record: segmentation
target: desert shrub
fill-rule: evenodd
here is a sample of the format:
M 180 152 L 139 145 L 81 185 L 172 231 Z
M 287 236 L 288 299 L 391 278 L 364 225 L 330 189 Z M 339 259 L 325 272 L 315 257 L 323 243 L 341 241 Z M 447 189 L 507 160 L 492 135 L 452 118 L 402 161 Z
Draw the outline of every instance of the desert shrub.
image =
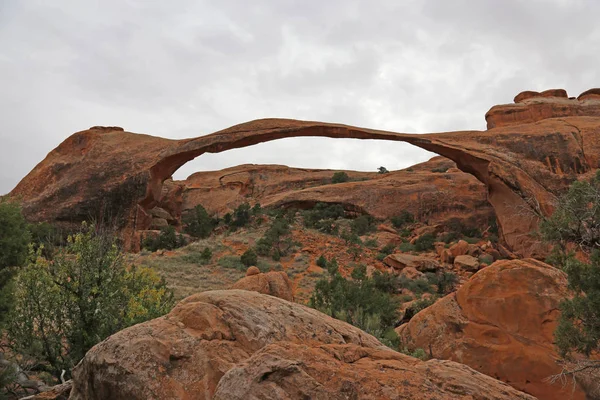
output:
M 416 251 L 425 251 L 432 250 L 434 247 L 435 237 L 432 233 L 427 233 L 422 235 L 418 238 L 417 239 L 414 244 L 414 247 Z
M 228 255 L 221 257 L 217 262 L 218 265 L 224 268 L 233 269 L 240 270 L 238 271 L 243 271 L 247 268 L 241 261 L 241 257 L 231 255 Z
M 240 258 L 241 263 L 245 265 L 247 267 L 254 266 L 256 265 L 258 260 L 256 252 L 252 249 L 250 248 L 244 252 Z
M 0 201 L 0 326 L 2 325 L 12 304 L 12 290 L 11 279 L 17 271 L 16 267 L 20 267 L 25 263 L 28 252 L 28 245 L 31 240 L 31 235 L 28 229 L 28 226 L 21 212 L 21 208 L 18 204 L 5 201 Z
M 158 236 L 154 237 L 149 236 L 145 238 L 142 244 L 144 248 L 154 252 L 160 249 L 171 250 L 185 245 L 185 241 L 182 235 L 178 234 L 173 226 L 162 227 Z
M 173 305 L 173 295 L 164 282 L 152 269 L 126 265 L 115 236 L 96 227 L 83 224 L 81 232 L 69 237 L 66 246 L 57 253 L 51 261 L 42 258 L 40 249 L 35 253 L 31 251 L 27 267 L 20 270 L 14 281 L 14 305 L 7 320 L 7 335 L 11 348 L 25 359 L 32 359 L 44 364 L 55 377 L 59 377 L 64 368 L 70 376 L 70 370 L 92 346 L 121 329 L 167 313 Z
M 295 247 L 296 243 L 292 240 L 290 226 L 287 220 L 283 218 L 276 218 L 260 240 L 258 240 L 256 246 L 256 251 L 259 255 L 266 256 L 271 256 L 275 261 L 279 261 L 282 256 L 286 256 Z
M 372 249 L 377 248 L 378 244 L 379 245 L 376 239 L 374 238 L 369 238 L 364 241 L 364 245 L 367 247 Z
M 369 232 L 373 231 L 375 228 L 375 219 L 371 215 L 365 214 L 353 219 L 350 225 L 351 231 L 357 235 L 362 236 Z
M 184 232 L 192 236 L 199 238 L 205 238 L 209 236 L 216 225 L 216 220 L 215 220 L 209 216 L 205 208 L 201 205 L 197 205 L 194 209 L 190 210 L 182 216 L 182 220 L 184 227 Z
M 380 249 L 380 253 L 382 253 L 386 255 L 392 254 L 395 250 L 396 246 L 394 244 L 390 243 Z
M 262 214 L 263 212 L 263 211 L 260 204 L 258 203 L 257 203 L 252 207 L 251 212 L 252 216 L 258 216 Z
M 212 251 L 206 246 L 202 252 L 194 252 L 183 255 L 182 258 L 185 262 L 193 263 L 194 264 L 203 265 L 207 264 L 211 261 L 212 257 Z
M 574 295 L 562 301 L 560 305 L 561 312 L 555 335 L 556 343 L 562 355 L 567 356 L 572 352 L 579 352 L 589 356 L 600 349 L 600 170 L 593 179 L 586 181 L 575 181 L 564 195 L 559 198 L 556 208 L 551 217 L 547 218 L 540 223 L 540 232 L 543 239 L 555 245 L 553 253 L 549 261 L 561 268 L 567 273 L 569 287 Z M 585 261 L 575 258 L 573 248 L 589 256 Z
M 431 170 L 431 172 L 436 173 L 443 173 L 447 172 L 448 168 L 446 167 L 436 167 Z
M 386 167 L 381 166 L 378 169 L 378 173 L 381 174 L 386 174 L 390 172 L 385 168 Z
M 402 242 L 398 247 L 398 249 L 402 252 L 408 252 L 415 251 L 415 245 L 414 245 L 409 242 Z
M 327 259 L 323 256 L 325 255 L 321 255 L 317 260 L 316 262 L 317 266 L 322 267 L 320 268 L 326 269 L 327 267 Z
M 452 232 L 454 232 L 464 237 L 481 238 L 482 234 L 479 228 L 477 227 L 465 225 L 461 219 L 457 218 L 451 218 L 446 224 L 447 228 Z
M 31 235 L 28 229 L 28 226 L 21 212 L 21 208 L 18 204 L 6 201 L 0 201 L 0 270 L 7 267 L 23 266 L 28 253 L 28 245 L 31 240 Z
M 431 297 L 423 298 L 419 299 L 414 302 L 405 310 L 404 315 L 402 319 L 402 323 L 405 323 L 411 320 L 417 313 L 430 306 L 438 299 L 432 295 Z
M 349 177 L 347 173 L 342 171 L 341 171 L 333 174 L 331 181 L 334 184 L 341 183 L 349 181 Z
M 439 237 L 439 241 L 446 243 L 446 244 L 454 242 L 460 239 L 462 237 L 461 236 L 458 232 L 452 231 L 444 234 Z
M 251 214 L 251 208 L 249 203 L 243 203 L 236 208 L 233 212 L 233 216 L 232 216 L 230 225 L 232 229 L 234 229 L 246 226 L 250 222 Z
M 458 281 L 458 277 L 453 272 L 443 271 L 436 273 L 426 273 L 426 278 L 430 285 L 434 285 L 437 286 L 437 294 L 444 295 L 453 292 L 455 288 Z
M 335 257 L 329 260 L 328 260 L 323 256 L 321 256 L 317 262 L 321 262 L 318 265 L 327 270 L 329 274 L 333 276 L 339 272 L 339 266 L 336 258 Z
M 366 277 L 359 267 L 352 280 L 348 280 L 342 277 L 337 271 L 329 277 L 317 281 L 314 292 L 309 301 L 309 305 L 335 318 L 343 320 L 356 326 L 372 334 L 388 345 L 397 346 L 390 338 L 394 326 L 398 319 L 399 300 L 390 294 L 380 290 L 376 287 L 372 279 Z
M 399 229 L 406 225 L 406 224 L 410 224 L 414 222 L 414 217 L 411 213 L 406 210 L 403 210 L 400 214 L 391 218 L 392 225 L 397 229 Z
M 304 226 L 308 228 L 316 229 L 324 233 L 333 234 L 337 233 L 339 228 L 336 222 L 336 220 L 345 216 L 344 208 L 338 204 L 330 204 L 319 202 L 311 210 L 306 210 L 302 213 Z

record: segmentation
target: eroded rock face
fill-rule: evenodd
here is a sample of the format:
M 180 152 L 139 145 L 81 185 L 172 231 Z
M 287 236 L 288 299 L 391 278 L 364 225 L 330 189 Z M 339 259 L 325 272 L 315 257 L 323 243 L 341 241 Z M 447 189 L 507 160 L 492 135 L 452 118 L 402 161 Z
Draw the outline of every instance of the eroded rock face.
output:
M 493 107 L 487 115 L 490 128 L 486 131 L 466 131 L 428 134 L 405 134 L 361 128 L 338 124 L 278 119 L 267 119 L 248 122 L 208 135 L 192 139 L 170 140 L 125 132 L 116 128 L 92 129 L 74 134 L 54 150 L 24 178 L 9 195 L 23 199 L 25 213 L 29 219 L 74 224 L 99 214 L 101 219 L 118 217 L 126 243 L 137 242 L 136 232 L 152 225 L 152 216 L 147 212 L 159 204 L 163 196 L 163 184 L 182 164 L 207 152 L 219 152 L 286 137 L 319 136 L 338 138 L 376 139 L 407 142 L 453 160 L 459 169 L 473 175 L 487 187 L 489 200 L 498 218 L 502 238 L 512 251 L 525 256 L 544 256 L 547 250 L 527 235 L 537 228 L 539 214 L 547 215 L 552 212 L 556 195 L 565 189 L 573 180 L 587 178 L 600 166 L 600 104 L 595 91 L 588 91 L 580 100 L 557 97 L 532 97 L 514 105 Z
M 250 267 L 247 272 L 247 276 L 241 279 L 232 286 L 232 289 L 246 290 L 253 291 L 281 298 L 285 300 L 292 301 L 294 300 L 292 283 L 285 272 L 281 271 L 273 271 L 266 273 L 262 273 L 255 267 Z
M 522 260 L 501 260 L 479 271 L 454 294 L 450 294 L 416 315 L 407 323 L 396 329 L 403 341 L 412 347 L 431 348 L 434 357 L 463 363 L 485 374 L 499 379 L 518 389 L 542 399 L 562 399 L 571 398 L 572 386 L 551 385 L 545 379 L 561 371 L 553 342 L 553 333 L 556 327 L 558 314 L 558 304 L 567 294 L 567 282 L 564 273 L 544 263 L 530 259 Z M 582 393 L 576 390 L 573 399 L 583 399 Z
M 551 89 L 542 92 L 528 91 L 519 93 L 514 99 L 514 104 L 498 105 L 491 108 L 486 115 L 487 125 L 488 129 L 506 126 L 531 123 L 544 119 L 551 118 L 579 116 L 600 116 L 600 89 L 591 89 L 583 93 L 576 98 L 568 98 L 567 92 L 563 89 Z
M 493 379 L 450 361 L 421 361 L 395 352 L 385 347 L 373 337 L 348 324 L 331 318 L 317 311 L 295 303 L 249 291 L 231 290 L 206 292 L 189 297 L 177 305 L 167 316 L 131 327 L 110 337 L 90 350 L 74 371 L 73 388 L 70 398 L 74 400 L 115 399 L 259 399 L 276 398 L 299 399 L 394 399 L 407 398 L 434 399 L 535 399 Z
M 331 179 L 335 171 L 292 168 L 278 165 L 242 165 L 218 171 L 201 172 L 191 175 L 188 179 L 169 186 L 176 191 L 181 184 L 185 187 L 180 208 L 174 214 L 181 214 L 201 203 L 211 214 L 223 215 L 244 202 L 259 203 L 264 207 L 288 207 L 309 208 L 320 202 L 341 204 L 350 212 L 367 213 L 377 218 L 389 218 L 398 214 L 400 209 L 409 211 L 419 219 L 434 223 L 443 223 L 456 217 L 467 226 L 485 226 L 491 218 L 495 218 L 493 211 L 487 200 L 486 187 L 474 177 L 457 169 L 455 163 L 443 157 L 434 157 L 430 161 L 412 166 L 408 170 L 394 171 L 388 173 L 345 171 L 353 181 L 339 184 L 331 184 Z M 169 192 L 163 199 L 171 199 Z

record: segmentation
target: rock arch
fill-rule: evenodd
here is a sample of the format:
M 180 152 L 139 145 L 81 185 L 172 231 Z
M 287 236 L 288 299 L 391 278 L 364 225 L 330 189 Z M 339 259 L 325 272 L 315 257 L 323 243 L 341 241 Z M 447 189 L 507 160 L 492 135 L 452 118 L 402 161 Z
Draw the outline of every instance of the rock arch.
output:
M 545 249 L 529 234 L 537 227 L 539 216 L 552 212 L 555 196 L 571 182 L 600 167 L 600 100 L 594 96 L 584 96 L 583 100 L 569 99 L 559 90 L 554 98 L 551 90 L 537 96 L 533 91 L 517 98 L 521 103 L 493 107 L 486 115 L 490 129 L 486 131 L 466 131 L 420 134 L 407 134 L 336 124 L 285 119 L 263 119 L 240 124 L 212 134 L 191 139 L 173 140 L 126 132 L 120 127 L 96 127 L 74 134 L 55 149 L 22 180 L 9 195 L 23 199 L 25 213 L 30 219 L 74 223 L 98 214 L 99 210 L 122 217 L 122 228 L 126 239 L 133 240 L 137 230 L 148 228 L 149 220 L 146 211 L 154 206 L 162 195 L 162 183 L 185 163 L 205 153 L 215 153 L 288 137 L 315 136 L 336 138 L 375 139 L 406 142 L 453 160 L 461 170 L 471 174 L 486 185 L 489 199 L 498 217 L 503 240 L 514 251 L 524 256 L 541 256 Z

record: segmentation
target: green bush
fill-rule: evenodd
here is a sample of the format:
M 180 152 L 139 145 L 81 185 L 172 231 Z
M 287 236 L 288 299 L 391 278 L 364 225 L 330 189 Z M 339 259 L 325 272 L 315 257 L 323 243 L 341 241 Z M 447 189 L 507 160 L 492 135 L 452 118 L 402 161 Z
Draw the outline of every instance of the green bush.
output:
M 228 255 L 221 257 L 217 262 L 218 265 L 224 268 L 232 269 L 236 269 L 240 271 L 244 271 L 247 267 L 241 262 L 241 257 L 231 255 Z
M 322 267 L 320 268 L 326 269 L 327 267 L 327 259 L 323 256 L 325 255 L 321 255 L 317 260 L 316 262 L 317 266 Z
M 399 229 L 408 224 L 414 223 L 414 216 L 409 212 L 405 210 L 403 210 L 400 214 L 391 218 L 392 225 L 397 229 Z
M 58 378 L 64 368 L 69 378 L 71 369 L 92 346 L 114 333 L 127 327 L 167 313 L 173 305 L 173 295 L 164 282 L 152 269 L 126 265 L 114 235 L 84 224 L 80 233 L 69 237 L 67 245 L 56 254 L 51 262 L 43 258 L 39 249 L 36 253 L 31 252 L 27 267 L 20 270 L 14 281 L 14 305 L 7 320 L 7 332 L 11 349 L 25 360 L 34 360 L 47 366 L 49 372 Z
M 21 208 L 18 204 L 6 201 L 0 201 L 0 270 L 7 267 L 14 267 L 23 265 L 26 259 L 28 252 L 28 245 L 31 240 L 31 235 L 28 229 L 28 226 L 21 212 Z
M 369 248 L 373 249 L 377 248 L 379 244 L 375 238 L 369 238 L 364 241 L 364 245 Z
M 359 236 L 362 236 L 374 230 L 376 226 L 375 225 L 376 221 L 371 215 L 365 214 L 353 219 L 350 225 L 352 232 Z
M 231 225 L 232 229 L 240 228 L 246 226 L 250 222 L 251 214 L 251 208 L 249 203 L 243 203 L 236 208 L 233 213 L 233 216 L 231 220 Z
M 11 280 L 18 269 L 15 267 L 20 267 L 25 263 L 28 252 L 28 245 L 31 240 L 31 235 L 28 229 L 28 226 L 21 212 L 21 208 L 18 204 L 5 201 L 0 201 L 0 325 L 1 327 L 13 303 L 12 287 Z
M 434 249 L 435 237 L 433 234 L 428 233 L 426 234 L 422 235 L 418 238 L 417 239 L 414 244 L 414 247 L 416 251 L 426 251 Z
M 256 246 L 256 251 L 259 255 L 266 256 L 271 256 L 275 261 L 279 261 L 281 257 L 289 254 L 291 250 L 295 247 L 296 243 L 292 240 L 290 226 L 287 220 L 283 218 L 276 218 L 260 240 L 258 240 Z
M 560 197 L 554 213 L 539 224 L 540 232 L 543 239 L 556 245 L 550 261 L 567 272 L 569 287 L 572 291 L 573 296 L 563 300 L 560 305 L 561 312 L 555 335 L 556 343 L 562 355 L 567 356 L 572 352 L 578 352 L 588 356 L 600 350 L 600 171 L 597 171 L 595 177 L 589 181 L 574 181 L 567 193 Z M 578 260 L 570 249 L 573 247 L 588 255 L 589 259 L 585 261 Z
M 186 254 L 181 258 L 186 262 L 202 265 L 208 264 L 212 258 L 212 251 L 206 246 L 202 252 L 194 252 Z
M 378 169 L 378 173 L 381 174 L 386 174 L 390 172 L 385 168 L 386 167 L 381 166 Z
M 184 227 L 184 232 L 192 236 L 199 238 L 205 238 L 210 235 L 216 225 L 216 221 L 209 216 L 205 208 L 201 205 L 197 205 L 195 208 L 189 211 L 182 216 L 182 220 Z
M 256 252 L 252 249 L 250 248 L 244 252 L 240 258 L 241 263 L 245 265 L 247 267 L 254 266 L 256 265 L 258 260 Z
M 430 285 L 433 285 L 437 286 L 437 293 L 441 295 L 445 295 L 454 291 L 459 278 L 454 273 L 446 271 L 435 273 L 426 273 L 426 277 Z
M 347 173 L 342 171 L 334 173 L 334 174 L 331 181 L 334 184 L 341 183 L 349 181 L 349 177 Z
M 386 255 L 388 255 L 394 253 L 396 247 L 394 244 L 390 243 L 380 249 L 380 252 Z
M 398 319 L 399 300 L 390 294 L 378 289 L 373 280 L 366 277 L 361 268 L 357 268 L 353 274 L 353 280 L 348 280 L 342 277 L 337 271 L 328 278 L 318 280 L 308 305 L 336 318 L 343 320 L 356 326 L 379 338 L 383 342 L 392 346 L 398 345 L 390 337 L 395 337 L 391 333 Z
M 146 237 L 142 244 L 142 247 L 149 250 L 153 252 L 160 249 L 171 250 L 185 245 L 185 241 L 182 235 L 178 234 L 173 226 L 169 226 L 161 228 L 159 235 L 156 237 L 152 237 L 150 236 Z
M 308 228 L 316 229 L 324 233 L 331 234 L 337 233 L 339 228 L 336 222 L 336 220 L 345 216 L 344 208 L 338 204 L 330 204 L 319 202 L 312 208 L 314 209 L 307 210 L 302 213 L 304 226 Z
M 398 247 L 398 249 L 402 252 L 408 252 L 415 251 L 415 246 L 409 242 L 402 242 Z

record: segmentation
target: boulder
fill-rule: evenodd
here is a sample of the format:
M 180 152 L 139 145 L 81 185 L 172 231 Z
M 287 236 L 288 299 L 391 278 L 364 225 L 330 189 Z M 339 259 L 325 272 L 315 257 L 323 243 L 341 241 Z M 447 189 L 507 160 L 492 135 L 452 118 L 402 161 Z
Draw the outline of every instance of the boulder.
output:
M 255 267 L 250 267 L 247 272 L 246 276 L 235 283 L 232 287 L 232 289 L 246 290 L 253 291 L 281 298 L 292 302 L 294 298 L 292 284 L 287 274 L 282 271 L 273 271 L 266 273 L 255 273 L 259 269 Z
M 431 360 L 426 362 L 395 352 L 384 346 L 372 336 L 348 324 L 329 317 L 313 309 L 277 298 L 249 291 L 229 290 L 204 292 L 184 299 L 166 316 L 131 327 L 115 334 L 92 348 L 73 371 L 72 400 L 205 399 L 231 400 L 260 399 L 447 399 L 482 400 L 487 399 L 506 400 L 511 399 L 534 400 L 532 396 L 520 392 L 505 384 L 452 361 Z
M 417 279 L 422 277 L 424 274 L 413 267 L 406 267 L 401 270 L 400 275 L 402 275 L 411 280 Z
M 165 227 L 169 226 L 169 224 L 167 220 L 163 218 L 152 218 L 151 224 L 150 226 L 150 230 L 161 230 L 161 228 L 165 228 Z
M 459 255 L 454 260 L 454 265 L 457 267 L 467 271 L 474 272 L 478 270 L 480 264 L 478 259 L 472 256 L 468 255 Z
M 411 348 L 431 349 L 435 358 L 452 360 L 463 363 L 483 373 L 501 380 L 518 389 L 543 399 L 583 399 L 582 391 L 576 390 L 572 396 L 572 385 L 550 384 L 547 377 L 562 371 L 554 345 L 553 333 L 557 325 L 558 307 L 562 299 L 568 295 L 565 273 L 535 259 L 498 261 L 476 273 L 456 292 L 445 297 L 416 315 L 407 323 L 396 329 L 404 344 Z
M 439 270 L 442 266 L 436 260 L 423 256 L 414 255 L 402 253 L 395 253 L 385 257 L 383 261 L 385 264 L 399 271 L 400 271 L 407 267 L 411 267 L 421 272 L 430 272 Z
M 173 221 L 175 220 L 171 214 L 167 211 L 164 209 L 160 207 L 154 207 L 148 211 L 148 214 L 155 218 L 159 218 L 163 219 L 167 221 Z
M 450 247 L 449 249 L 452 259 L 452 260 L 456 257 L 461 255 L 465 255 L 469 249 L 469 243 L 463 240 L 459 240 L 459 241 Z
M 246 276 L 250 276 L 257 275 L 261 273 L 259 269 L 255 266 L 251 266 L 247 269 Z

